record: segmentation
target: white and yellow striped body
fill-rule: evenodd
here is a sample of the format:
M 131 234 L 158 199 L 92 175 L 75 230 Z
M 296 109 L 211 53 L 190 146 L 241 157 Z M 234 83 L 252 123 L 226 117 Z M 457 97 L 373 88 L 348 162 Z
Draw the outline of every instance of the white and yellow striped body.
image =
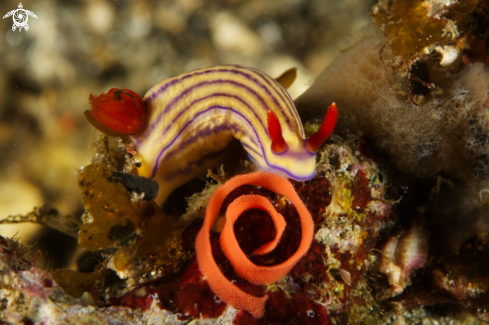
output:
M 298 180 L 311 179 L 315 173 L 315 153 L 309 151 L 305 145 L 303 127 L 293 102 L 286 90 L 272 78 L 252 68 L 234 66 L 220 66 L 198 70 L 161 82 L 148 91 L 144 98 L 147 110 L 145 123 L 140 133 L 132 137 L 139 155 L 142 159 L 141 175 L 157 180 L 161 186 L 157 202 L 162 203 L 173 190 L 214 165 L 234 137 L 240 141 L 255 164 L 262 170 L 269 171 Z M 267 128 L 267 113 L 270 109 L 275 112 L 281 124 L 283 136 L 287 144 L 287 149 L 279 154 L 272 151 L 270 139 Z

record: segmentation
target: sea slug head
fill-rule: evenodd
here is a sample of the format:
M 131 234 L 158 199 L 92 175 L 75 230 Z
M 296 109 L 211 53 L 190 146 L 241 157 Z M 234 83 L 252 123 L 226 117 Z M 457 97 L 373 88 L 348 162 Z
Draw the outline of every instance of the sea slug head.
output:
M 267 117 L 268 132 L 271 143 L 268 149 L 266 157 L 266 165 L 258 159 L 253 159 L 262 170 L 273 172 L 280 175 L 301 181 L 310 179 L 315 176 L 316 162 L 316 154 L 324 141 L 329 137 L 335 126 L 338 116 L 337 105 L 334 103 L 329 107 L 324 120 L 317 132 L 308 138 L 304 139 L 297 135 L 290 132 L 283 134 L 279 119 L 273 111 L 269 111 Z
M 89 102 L 92 108 L 90 111 L 85 111 L 85 116 L 90 123 L 96 128 L 105 133 L 110 135 L 117 134 L 134 135 L 138 134 L 143 126 L 146 111 L 145 104 L 141 97 L 136 93 L 127 89 L 122 89 L 112 88 L 107 93 L 103 93 L 97 96 L 90 94 L 89 98 Z

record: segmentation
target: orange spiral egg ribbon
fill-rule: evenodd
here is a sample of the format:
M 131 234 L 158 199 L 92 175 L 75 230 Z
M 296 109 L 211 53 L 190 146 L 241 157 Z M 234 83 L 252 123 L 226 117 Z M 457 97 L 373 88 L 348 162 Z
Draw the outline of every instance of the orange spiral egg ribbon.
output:
M 252 252 L 259 255 L 268 253 L 276 247 L 286 226 L 283 216 L 278 213 L 267 198 L 257 195 L 245 195 L 238 198 L 230 204 L 226 212 L 226 223 L 221 234 L 220 241 L 222 250 L 238 275 L 249 282 L 256 285 L 268 284 L 277 281 L 288 273 L 292 268 L 308 251 L 313 238 L 314 226 L 312 217 L 290 182 L 283 177 L 267 172 L 257 172 L 249 174 L 237 176 L 231 179 L 215 191 L 208 204 L 204 222 L 195 242 L 197 260 L 201 271 L 213 292 L 222 300 L 237 309 L 242 309 L 247 311 L 257 318 L 261 317 L 264 313 L 267 296 L 255 297 L 241 290 L 228 280 L 221 271 L 213 258 L 210 237 L 210 230 L 218 218 L 221 207 L 226 196 L 239 186 L 246 185 L 260 186 L 284 196 L 293 203 L 300 217 L 302 237 L 297 251 L 288 259 L 280 264 L 272 266 L 259 266 L 250 261 L 240 247 L 235 236 L 233 227 L 240 214 L 246 210 L 256 208 L 266 211 L 270 215 L 276 229 L 276 235 L 274 239 Z

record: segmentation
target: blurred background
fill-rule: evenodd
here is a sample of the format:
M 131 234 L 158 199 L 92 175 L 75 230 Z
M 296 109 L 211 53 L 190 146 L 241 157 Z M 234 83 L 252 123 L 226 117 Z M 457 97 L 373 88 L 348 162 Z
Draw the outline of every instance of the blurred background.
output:
M 22 2 L 23 8 L 33 12 L 38 18 L 28 17 L 29 31 L 12 31 L 13 17 L 7 17 L 0 21 L 0 218 L 32 211 L 33 207 L 48 203 L 59 210 L 61 214 L 81 215 L 83 208 L 76 180 L 76 169 L 89 163 L 93 152 L 91 148 L 96 132 L 84 119 L 83 113 L 88 107 L 89 93 L 98 94 L 114 87 L 129 88 L 143 96 L 147 90 L 160 81 L 197 68 L 230 63 L 253 66 L 275 77 L 291 67 L 298 67 L 298 77 L 290 91 L 293 98 L 301 94 L 321 71 L 344 49 L 354 42 L 371 24 L 368 13 L 375 0 L 180 0 L 148 1 L 97 0 L 73 1 L 27 0 Z M 31 224 L 0 226 L 0 235 L 12 236 L 18 232 L 18 239 L 35 245 L 33 249 L 48 252 L 47 259 L 55 269 L 69 264 L 70 254 L 76 247 L 76 239 L 47 228 Z M 1 16 L 19 7 L 19 1 L 1 0 L 0 5 Z

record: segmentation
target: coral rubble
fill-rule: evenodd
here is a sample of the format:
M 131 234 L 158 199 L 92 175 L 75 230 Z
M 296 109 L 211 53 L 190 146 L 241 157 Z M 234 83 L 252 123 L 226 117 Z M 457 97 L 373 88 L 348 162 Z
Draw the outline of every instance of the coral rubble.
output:
M 293 318 L 297 322 L 314 324 L 313 318 L 323 324 L 328 318 L 339 320 L 350 317 L 360 320 L 368 313 L 362 303 L 369 298 L 364 275 L 370 263 L 369 252 L 375 245 L 379 232 L 388 223 L 392 222 L 391 203 L 385 200 L 385 179 L 372 160 L 364 157 L 359 150 L 360 141 L 354 137 L 346 140 L 336 137 L 320 151 L 317 176 L 308 182 L 293 182 L 294 187 L 310 212 L 314 221 L 315 233 L 311 248 L 290 273 L 275 283 L 259 286 L 250 285 L 236 273 L 221 249 L 219 239 L 212 230 L 210 237 L 214 259 L 224 275 L 243 291 L 256 296 L 267 295 L 264 316 L 255 322 L 266 324 L 274 319 L 285 306 L 298 311 Z M 199 272 L 194 256 L 177 274 L 164 276 L 145 283 L 142 279 L 135 281 L 139 283 L 132 291 L 121 297 L 113 297 L 108 300 L 108 304 L 148 310 L 155 299 L 160 307 L 179 314 L 181 318 L 189 319 L 198 315 L 189 306 L 203 306 L 198 308 L 204 317 L 217 317 L 229 309 L 223 301 L 216 300 L 209 290 L 209 285 Z M 225 200 L 221 211 L 242 195 L 257 194 L 267 197 L 284 217 L 287 225 L 280 242 L 272 252 L 264 255 L 251 255 L 257 248 L 275 238 L 275 228 L 266 214 L 254 209 L 245 212 L 235 223 L 234 231 L 241 248 L 253 263 L 263 266 L 270 266 L 282 263 L 296 251 L 300 241 L 300 220 L 294 205 L 277 193 L 247 185 L 238 188 L 229 194 Z M 192 244 L 199 226 L 194 226 L 196 221 L 183 232 L 185 238 L 191 238 L 190 242 L 182 239 L 182 244 L 193 256 Z M 244 324 L 253 318 L 246 310 L 236 313 L 235 323 Z M 346 272 L 351 276 L 347 283 L 340 276 Z M 202 292 L 198 295 L 191 295 L 190 292 Z
M 124 310 L 116 307 L 100 309 L 88 305 L 84 302 L 71 296 L 63 291 L 63 289 L 54 282 L 50 275 L 40 267 L 36 265 L 36 261 L 28 256 L 26 247 L 11 239 L 6 239 L 0 236 L 0 294 L 1 300 L 0 321 L 10 324 L 58 324 L 79 322 L 98 324 L 120 324 L 130 322 L 142 316 L 130 310 Z M 166 319 L 163 314 L 157 317 L 161 320 Z
M 91 262 L 75 271 L 70 269 L 47 270 L 39 253 L 30 258 L 26 247 L 11 239 L 0 238 L 0 323 L 53 324 L 80 322 L 99 324 L 358 324 L 479 323 L 489 320 L 489 279 L 487 272 L 489 257 L 489 134 L 489 41 L 487 30 L 488 0 L 445 1 L 380 0 L 371 14 L 382 35 L 365 36 L 331 64 L 296 102 L 306 133 L 312 134 L 321 129 L 319 121 L 332 101 L 338 106 L 339 122 L 334 135 L 318 148 L 315 177 L 305 182 L 290 180 L 288 194 L 276 183 L 271 189 L 259 181 L 225 191 L 225 185 L 237 178 L 264 177 L 244 155 L 241 146 L 231 146 L 219 170 L 210 170 L 206 179 L 195 179 L 174 191 L 163 207 L 153 202 L 159 190 L 155 182 L 137 175 L 141 164 L 128 138 L 115 133 L 96 139 L 93 162 L 76 172 L 85 211 L 81 219 L 61 217 L 57 211 L 46 206 L 25 215 L 14 215 L 4 223 L 31 222 L 45 224 L 77 237 Z M 231 13 L 223 13 L 213 27 L 216 44 L 221 42 L 221 24 L 243 27 Z M 252 57 L 264 51 L 263 44 L 250 50 L 235 42 L 231 48 Z M 244 207 L 229 221 L 223 215 L 248 201 L 256 202 L 252 208 Z M 261 274 L 280 267 L 281 273 Z M 248 299 L 236 299 L 236 289 Z M 307 226 L 303 221 L 305 209 L 309 213 Z M 219 196 L 220 204 L 215 207 L 213 194 Z M 290 76 L 284 75 L 284 83 L 290 83 Z M 230 246 L 228 234 L 235 232 Z
M 481 267 L 487 257 L 488 234 L 487 203 L 487 185 L 489 181 L 489 150 L 487 138 L 489 119 L 489 69 L 487 65 L 487 35 L 480 30 L 487 22 L 487 18 L 481 18 L 481 13 L 487 13 L 487 1 L 465 1 L 451 2 L 429 1 L 382 1 L 375 7 L 373 16 L 385 37 L 377 35 L 366 36 L 345 52 L 323 72 L 309 89 L 296 102 L 301 117 L 307 120 L 323 115 L 328 102 L 335 101 L 342 109 L 336 132 L 341 135 L 357 133 L 370 144 L 379 158 L 394 168 L 389 175 L 403 189 L 394 195 L 400 199 L 396 211 L 399 221 L 377 244 L 378 252 L 366 278 L 386 322 L 394 321 L 401 322 L 417 318 L 414 313 L 422 313 L 428 318 L 434 317 L 427 306 L 440 306 L 441 311 L 456 305 L 460 315 L 467 311 L 480 320 L 487 321 L 485 310 L 487 303 L 487 278 Z M 449 317 L 460 319 L 458 314 Z
M 456 39 L 459 35 L 460 29 L 464 30 L 466 20 L 468 15 L 475 10 L 478 0 L 468 0 L 456 2 L 429 0 L 422 1 L 408 0 L 394 0 L 389 3 L 381 0 L 373 9 L 372 17 L 375 23 L 388 38 L 388 46 L 392 51 L 393 59 L 391 63 L 399 69 L 405 68 L 421 58 L 425 57 L 435 50 L 437 46 L 446 44 Z
M 45 314 L 34 313 L 30 310 L 17 314 L 9 314 L 8 319 L 27 319 L 37 322 L 49 316 L 56 322 L 66 319 L 80 319 L 80 313 L 90 311 L 90 321 L 111 324 L 129 321 L 138 325 L 149 320 L 178 324 L 190 321 L 229 324 L 268 324 L 287 320 L 294 323 L 311 324 L 343 323 L 348 319 L 359 321 L 370 315 L 371 311 L 364 306 L 376 304 L 368 292 L 365 275 L 372 261 L 370 251 L 375 245 L 380 231 L 387 225 L 392 225 L 391 202 L 385 199 L 386 179 L 372 159 L 365 157 L 360 149 L 362 142 L 357 137 L 342 138 L 334 136 L 320 149 L 316 177 L 306 182 L 290 181 L 311 215 L 314 227 L 311 247 L 288 274 L 273 283 L 256 286 L 249 284 L 237 274 L 221 249 L 218 222 L 210 233 L 210 242 L 214 259 L 226 278 L 248 294 L 267 297 L 263 317 L 256 318 L 245 310 L 236 310 L 217 297 L 200 271 L 194 248 L 195 238 L 202 225 L 201 217 L 186 218 L 173 224 L 182 230 L 171 232 L 168 243 L 156 253 L 137 249 L 145 239 L 145 233 L 136 218 L 130 235 L 129 231 L 115 241 L 88 249 L 99 249 L 102 254 L 93 272 L 83 273 L 60 269 L 47 273 L 26 260 L 22 262 L 23 272 L 14 271 L 15 266 L 0 258 L 0 263 L 8 276 L 24 282 L 7 288 L 4 281 L 2 295 L 24 295 L 25 299 L 19 304 L 35 304 L 40 308 L 47 305 Z M 285 197 L 261 187 L 246 185 L 237 188 L 226 196 L 221 211 L 244 195 L 259 195 L 271 203 L 283 217 L 287 224 L 281 239 L 273 251 L 263 255 L 252 255 L 255 250 L 275 238 L 277 230 L 266 213 L 256 209 L 246 210 L 235 222 L 233 228 L 240 247 L 252 262 L 261 266 L 278 265 L 290 257 L 297 249 L 301 241 L 301 223 L 296 207 Z M 98 217 L 87 216 L 79 236 L 84 239 L 83 227 L 99 225 L 101 232 L 96 234 L 110 239 L 107 222 L 118 218 L 107 218 L 109 204 L 94 199 L 100 189 L 114 187 L 111 203 L 131 204 L 130 195 L 101 163 L 96 163 L 83 169 L 80 175 L 83 191 L 91 192 L 91 199 L 86 201 L 87 211 L 94 211 L 92 205 L 99 205 L 104 214 Z M 51 284 L 39 294 L 27 289 L 26 281 L 31 281 L 30 287 L 46 283 Z M 191 208 L 198 212 L 203 203 L 194 197 L 188 202 L 199 206 Z M 202 193 L 213 192 L 216 186 L 209 186 Z M 127 255 L 122 261 L 116 262 L 118 254 Z M 11 313 L 12 308 L 8 306 L 3 313 Z M 6 240 L 3 245 L 8 249 L 10 241 Z M 26 278 L 29 271 L 35 278 Z
M 489 174 L 488 164 L 482 163 L 489 149 L 484 139 L 489 121 L 487 113 L 487 104 L 489 88 L 489 69 L 480 63 L 468 66 L 460 72 L 452 75 L 446 71 L 439 71 L 439 82 L 435 82 L 438 92 L 425 96 L 418 107 L 413 106 L 401 93 L 406 91 L 396 87 L 396 80 L 393 75 L 379 58 L 379 53 L 383 39 L 379 37 L 372 37 L 361 41 L 342 55 L 317 78 L 316 82 L 295 102 L 302 117 L 306 119 L 324 114 L 326 103 L 333 101 L 342 109 L 336 132 L 340 134 L 347 134 L 351 132 L 363 134 L 376 148 L 385 151 L 394 165 L 402 171 L 421 177 L 432 176 L 440 172 L 460 179 L 476 181 L 487 178 Z

